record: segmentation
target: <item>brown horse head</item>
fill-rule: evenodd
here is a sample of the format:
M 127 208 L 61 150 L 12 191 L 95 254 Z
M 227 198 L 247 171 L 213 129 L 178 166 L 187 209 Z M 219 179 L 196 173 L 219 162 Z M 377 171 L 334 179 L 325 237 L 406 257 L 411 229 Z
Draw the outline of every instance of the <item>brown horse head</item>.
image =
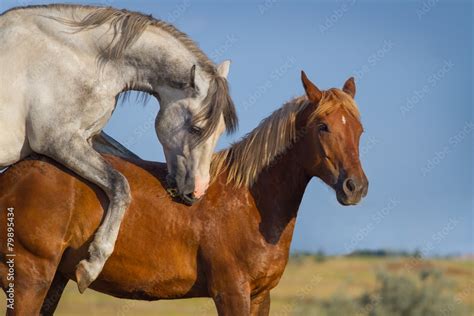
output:
M 342 90 L 334 88 L 326 91 L 320 91 L 307 77 L 302 70 L 302 80 L 310 105 L 302 112 L 301 119 L 306 126 L 304 136 L 301 140 L 308 154 L 302 157 L 305 170 L 312 176 L 317 176 L 336 191 L 338 201 L 344 205 L 355 205 L 368 193 L 368 180 L 362 168 L 359 158 L 359 140 L 363 130 L 358 110 L 354 100 L 356 88 L 354 80 L 351 76 L 345 83 Z

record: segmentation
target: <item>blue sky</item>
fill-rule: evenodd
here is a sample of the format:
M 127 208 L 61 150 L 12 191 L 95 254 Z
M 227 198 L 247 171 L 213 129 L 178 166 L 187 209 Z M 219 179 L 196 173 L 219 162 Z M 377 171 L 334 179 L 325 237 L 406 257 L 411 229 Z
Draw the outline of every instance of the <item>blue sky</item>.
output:
M 314 179 L 307 189 L 300 211 L 293 241 L 293 250 L 323 250 L 329 253 L 344 253 L 360 248 L 419 249 L 425 254 L 473 253 L 473 161 L 474 125 L 472 83 L 472 56 L 473 9 L 470 1 L 322 1 L 289 1 L 271 0 L 234 2 L 230 1 L 78 1 L 84 4 L 103 4 L 140 11 L 171 22 L 195 39 L 206 53 L 216 62 L 231 58 L 232 64 L 229 79 L 240 119 L 240 129 L 236 134 L 220 139 L 219 148 L 225 147 L 256 126 L 264 118 L 290 98 L 303 94 L 300 78 L 301 69 L 321 88 L 340 87 L 349 76 L 356 76 L 357 100 L 366 132 L 361 139 L 361 159 L 370 183 L 369 195 L 359 206 L 343 207 L 338 204 L 333 193 L 321 181 Z M 165 161 L 152 124 L 159 106 L 154 99 L 144 108 L 132 99 L 117 109 L 105 130 L 145 159 Z M 42 1 L 20 1 L 0 0 L 0 11 L 19 5 L 46 3 Z

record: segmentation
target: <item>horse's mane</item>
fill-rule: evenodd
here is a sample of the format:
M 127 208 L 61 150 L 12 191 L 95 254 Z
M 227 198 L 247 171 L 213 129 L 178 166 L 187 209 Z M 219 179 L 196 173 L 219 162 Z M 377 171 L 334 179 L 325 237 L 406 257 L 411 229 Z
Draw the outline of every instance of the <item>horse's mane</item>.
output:
M 206 120 L 206 125 L 202 127 L 203 133 L 196 140 L 196 144 L 206 139 L 214 132 L 223 116 L 227 132 L 231 133 L 236 130 L 238 123 L 235 107 L 230 96 L 227 80 L 219 76 L 215 65 L 198 46 L 192 39 L 169 23 L 154 18 L 150 15 L 124 10 L 120 10 L 110 7 L 103 7 L 60 4 L 54 4 L 50 5 L 40 5 L 14 8 L 8 11 L 39 8 L 48 9 L 55 9 L 60 11 L 66 9 L 85 9 L 91 11 L 80 20 L 54 17 L 53 19 L 71 27 L 76 28 L 78 32 L 95 28 L 109 22 L 113 37 L 111 42 L 101 53 L 100 57 L 105 60 L 113 60 L 122 57 L 126 49 L 135 43 L 148 26 L 153 26 L 168 33 L 177 40 L 196 57 L 198 64 L 211 78 L 208 94 L 203 102 L 202 110 L 196 115 L 193 124 Z
M 279 156 L 285 153 L 292 143 L 296 141 L 302 136 L 300 132 L 296 130 L 296 118 L 299 113 L 311 104 L 305 95 L 289 101 L 262 121 L 254 130 L 249 133 L 240 141 L 228 148 L 215 154 L 213 159 L 211 171 L 213 180 L 222 172 L 227 171 L 227 183 L 233 183 L 236 187 L 249 186 L 255 183 L 260 173 L 274 161 Z M 358 119 L 360 115 L 357 107 L 355 103 L 351 98 L 341 91 L 337 89 L 331 89 L 324 92 L 319 104 L 315 111 L 309 116 L 307 124 L 310 124 L 318 118 L 330 114 L 341 106 Z

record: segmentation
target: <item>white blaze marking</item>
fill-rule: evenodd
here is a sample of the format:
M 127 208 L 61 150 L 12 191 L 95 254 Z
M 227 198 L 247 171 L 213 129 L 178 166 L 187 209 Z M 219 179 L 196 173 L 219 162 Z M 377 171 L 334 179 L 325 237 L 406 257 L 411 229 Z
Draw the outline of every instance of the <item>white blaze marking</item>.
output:
M 345 126 L 346 122 L 346 119 L 344 115 L 342 117 L 342 122 Z

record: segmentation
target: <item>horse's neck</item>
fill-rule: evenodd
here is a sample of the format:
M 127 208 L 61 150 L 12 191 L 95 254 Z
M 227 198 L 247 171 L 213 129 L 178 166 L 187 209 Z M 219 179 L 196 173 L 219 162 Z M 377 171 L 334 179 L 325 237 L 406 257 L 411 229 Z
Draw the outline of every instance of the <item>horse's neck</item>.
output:
M 145 91 L 151 89 L 165 95 L 169 91 L 168 87 L 179 87 L 180 84 L 189 83 L 192 67 L 199 64 L 196 56 L 185 47 L 181 42 L 177 40 L 171 35 L 155 26 L 150 25 L 133 46 L 129 48 L 123 58 L 122 63 L 128 71 L 129 75 L 127 79 L 131 88 Z M 206 75 L 198 67 L 196 70 L 196 80 L 200 80 L 207 79 Z
M 150 24 L 131 46 L 125 49 L 123 55 L 113 60 L 96 63 L 101 70 L 97 73 L 105 73 L 110 80 L 119 81 L 122 91 L 135 90 L 152 93 L 162 90 L 166 90 L 177 83 L 188 83 L 192 66 L 199 64 L 196 56 L 180 41 L 171 34 L 157 26 Z M 114 35 L 113 28 L 109 21 L 102 25 L 83 32 L 78 32 L 74 35 L 85 37 L 78 45 L 92 53 L 92 58 L 97 62 L 97 56 L 103 55 L 103 50 L 113 46 L 117 40 Z M 67 18 L 74 17 L 74 19 L 83 18 L 96 8 L 83 7 L 76 11 L 64 12 Z M 208 80 L 206 74 L 197 67 L 196 72 L 196 80 Z M 71 12 L 76 12 L 76 17 Z M 64 36 L 71 36 L 69 33 Z
M 284 247 L 289 247 L 298 210 L 305 190 L 311 178 L 306 174 L 301 166 L 298 162 L 299 150 L 298 144 L 296 144 L 283 155 L 282 155 L 260 174 L 257 181 L 252 187 L 251 192 L 255 199 L 260 216 L 262 220 L 261 225 L 261 230 L 267 241 L 273 244 L 278 243 Z

